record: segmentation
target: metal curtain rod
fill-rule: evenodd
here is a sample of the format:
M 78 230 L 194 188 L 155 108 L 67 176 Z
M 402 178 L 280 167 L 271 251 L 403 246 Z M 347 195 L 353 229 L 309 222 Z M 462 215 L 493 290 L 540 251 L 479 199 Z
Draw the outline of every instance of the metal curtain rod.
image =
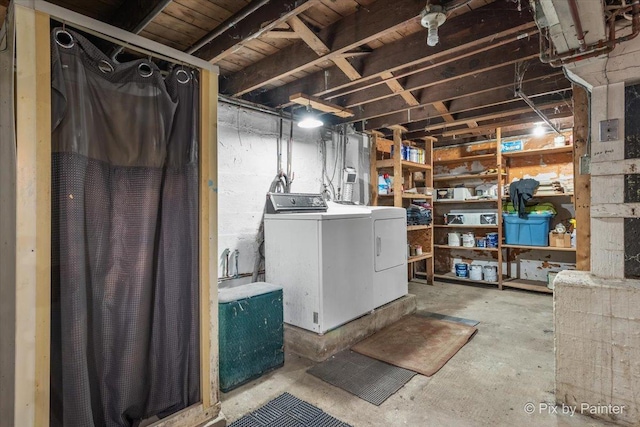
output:
M 180 64 L 190 65 L 197 68 L 207 70 L 219 74 L 219 68 L 209 62 L 186 53 L 105 23 L 42 0 L 13 0 L 14 6 L 26 8 L 42 12 L 59 21 L 120 45 L 141 53 Z

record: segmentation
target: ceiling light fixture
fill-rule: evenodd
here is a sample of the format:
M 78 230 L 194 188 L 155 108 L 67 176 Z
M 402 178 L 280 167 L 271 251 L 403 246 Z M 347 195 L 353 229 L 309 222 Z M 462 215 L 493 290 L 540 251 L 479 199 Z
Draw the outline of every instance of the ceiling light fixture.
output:
M 438 27 L 442 25 L 446 21 L 445 8 L 438 4 L 433 4 L 429 1 L 421 13 L 421 25 L 428 29 L 427 45 L 432 46 L 436 46 L 439 40 L 438 33 Z
M 545 130 L 541 123 L 537 123 L 533 130 L 533 135 L 536 137 L 540 137 L 544 135 L 545 134 Z
M 310 106 L 306 106 L 306 111 L 302 117 L 302 121 L 301 119 L 298 123 L 298 127 L 308 129 L 317 128 L 323 126 L 323 122 L 318 118 L 320 117 L 312 112 Z

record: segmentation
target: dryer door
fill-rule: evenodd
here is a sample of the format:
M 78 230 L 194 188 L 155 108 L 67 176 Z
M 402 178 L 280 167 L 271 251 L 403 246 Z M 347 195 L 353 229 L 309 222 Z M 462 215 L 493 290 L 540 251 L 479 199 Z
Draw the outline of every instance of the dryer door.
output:
M 407 241 L 406 220 L 403 218 L 396 218 L 392 219 L 374 220 L 375 272 L 381 271 L 401 265 L 406 264 L 407 254 Z

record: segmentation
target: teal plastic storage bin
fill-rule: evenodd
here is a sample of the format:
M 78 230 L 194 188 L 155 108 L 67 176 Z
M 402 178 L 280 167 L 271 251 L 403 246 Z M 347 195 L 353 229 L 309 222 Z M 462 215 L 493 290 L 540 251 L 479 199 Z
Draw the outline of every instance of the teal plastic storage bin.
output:
M 283 294 L 282 287 L 262 282 L 258 282 L 231 288 L 219 288 L 219 370 L 220 388 L 224 393 L 258 377 L 263 374 L 284 364 L 283 323 Z
M 517 213 L 513 214 L 503 213 L 503 219 L 506 244 L 534 246 L 549 246 L 548 238 L 551 220 L 554 215 L 551 213 L 545 213 L 527 214 L 524 218 L 520 218 Z

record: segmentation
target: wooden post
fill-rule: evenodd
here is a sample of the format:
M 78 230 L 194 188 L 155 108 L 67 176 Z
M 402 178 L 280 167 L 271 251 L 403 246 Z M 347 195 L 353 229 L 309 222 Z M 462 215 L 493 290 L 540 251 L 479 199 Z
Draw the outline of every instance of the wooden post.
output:
M 573 84 L 574 126 L 573 134 L 574 154 L 574 203 L 577 226 L 576 235 L 576 266 L 577 270 L 590 271 L 590 225 L 591 193 L 590 189 L 591 181 L 591 176 L 587 174 L 580 174 L 580 158 L 588 152 L 589 139 L 589 116 L 588 93 L 583 87 Z
M 51 104 L 49 16 L 24 7 L 15 6 L 16 50 L 16 84 L 15 88 L 16 106 L 16 200 L 15 339 L 15 357 L 14 420 L 16 425 L 33 426 L 49 426 L 50 364 L 50 315 L 51 233 Z
M 378 139 L 380 136 L 380 132 L 372 132 L 369 137 L 370 143 L 369 153 L 370 155 L 370 198 L 369 205 L 373 206 L 377 206 L 378 202 L 378 173 L 376 165 L 377 157 L 377 151 Z
M 394 146 L 393 163 L 393 194 L 394 206 L 398 207 L 402 207 L 402 179 L 403 175 L 402 166 L 402 157 L 401 153 L 402 147 L 402 130 L 397 127 L 393 129 L 393 142 Z
M 502 174 L 503 164 L 503 159 L 501 153 L 501 128 L 496 128 L 496 147 L 497 169 L 498 178 L 497 179 L 497 188 L 498 198 L 497 202 L 498 206 L 498 216 L 497 220 L 498 228 L 498 247 L 499 249 L 497 253 L 498 263 L 498 286 L 499 290 L 502 290 L 503 274 L 503 262 L 502 245 L 503 237 L 502 214 L 502 196 L 503 178 Z M 508 256 L 507 261 L 508 263 Z

